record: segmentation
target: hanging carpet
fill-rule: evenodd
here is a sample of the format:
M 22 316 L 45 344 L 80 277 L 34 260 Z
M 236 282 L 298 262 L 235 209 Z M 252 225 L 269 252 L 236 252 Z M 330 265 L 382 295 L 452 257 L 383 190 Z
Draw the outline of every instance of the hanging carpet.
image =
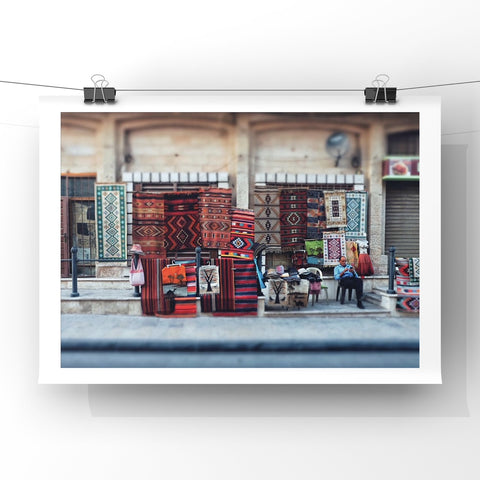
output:
M 306 237 L 307 229 L 307 191 L 298 189 L 286 189 L 281 191 L 280 198 L 280 217 L 281 239 L 282 251 L 292 251 L 304 248 L 304 241 Z
M 271 189 L 267 190 L 261 190 L 255 191 L 254 197 L 255 231 L 255 242 L 272 246 L 280 246 L 281 242 L 280 231 L 280 195 L 278 189 Z
M 323 232 L 324 246 L 324 266 L 335 266 L 339 264 L 339 260 L 341 256 L 346 256 L 346 248 L 345 235 L 343 232 L 329 233 Z
M 156 258 L 143 258 L 142 262 L 144 270 L 145 282 L 141 290 L 141 301 L 142 311 L 144 315 L 155 315 L 167 313 L 167 309 L 164 300 L 162 280 L 162 269 L 166 264 L 166 259 L 158 257 Z
M 346 202 L 345 191 L 324 191 L 325 202 L 326 222 L 326 228 L 330 228 L 347 227 Z
M 232 221 L 229 249 L 221 251 L 221 257 L 228 257 L 236 259 L 248 259 L 253 260 L 254 256 L 254 235 L 255 219 L 253 210 L 236 208 L 231 210 L 231 223 Z
M 239 316 L 253 315 L 257 315 L 257 303 L 258 299 L 257 294 L 257 278 L 255 265 L 253 261 L 234 260 L 234 267 L 235 299 L 235 314 Z
M 230 213 L 232 202 L 232 194 L 231 189 L 211 188 L 200 192 L 199 197 L 199 207 L 200 229 L 203 248 L 214 249 L 229 249 L 231 227 L 231 218 Z
M 409 258 L 409 276 L 411 281 L 414 282 L 419 282 L 420 280 L 420 260 L 419 258 L 411 257 L 413 258 Z
M 357 243 L 354 241 L 346 241 L 346 253 L 347 263 L 354 266 L 356 268 L 358 267 L 359 263 L 359 256 Z
M 169 252 L 187 250 L 195 250 L 196 246 L 201 246 L 198 199 L 199 191 L 191 192 L 180 192 L 164 193 L 165 225 L 166 229 L 165 234 L 166 247 Z
M 307 191 L 307 238 L 312 239 L 322 239 L 322 233 L 326 228 L 325 202 L 323 190 L 311 189 Z
M 139 243 L 147 256 L 166 256 L 165 234 L 166 230 L 165 223 L 165 217 L 164 200 L 162 194 L 134 192 L 132 200 L 132 244 Z
M 126 260 L 127 256 L 127 237 L 126 214 L 126 188 L 124 184 L 95 184 L 96 209 L 97 235 L 97 246 L 98 258 L 102 260 Z
M 280 278 L 275 279 L 271 277 L 268 281 L 268 288 L 267 293 L 269 306 L 288 306 L 287 287 L 287 283 L 284 279 Z
M 345 233 L 347 240 L 365 240 L 367 237 L 367 200 L 368 196 L 367 192 L 353 191 L 348 191 L 345 193 L 346 201 L 346 205 L 347 225 Z

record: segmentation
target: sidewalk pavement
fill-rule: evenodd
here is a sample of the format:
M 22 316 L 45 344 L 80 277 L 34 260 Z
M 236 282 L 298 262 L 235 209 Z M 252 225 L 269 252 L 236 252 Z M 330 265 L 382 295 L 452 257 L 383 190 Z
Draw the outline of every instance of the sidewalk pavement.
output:
M 419 328 L 418 317 L 391 317 L 379 315 L 338 316 L 298 315 L 293 313 L 262 317 L 229 317 L 201 316 L 190 318 L 160 317 L 120 315 L 97 315 L 63 314 L 61 331 L 62 343 L 62 367 L 173 367 L 263 368 L 280 367 L 328 367 L 332 368 L 355 367 L 418 367 Z

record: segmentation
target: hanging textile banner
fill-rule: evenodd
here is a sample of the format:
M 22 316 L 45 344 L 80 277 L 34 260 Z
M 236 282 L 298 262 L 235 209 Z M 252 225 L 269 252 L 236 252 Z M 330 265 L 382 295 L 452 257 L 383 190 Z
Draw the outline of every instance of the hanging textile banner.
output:
M 345 233 L 347 240 L 367 240 L 367 200 L 368 196 L 367 192 L 355 191 L 347 191 L 345 195 L 346 197 L 346 205 L 347 225 Z
M 248 259 L 253 260 L 254 256 L 253 246 L 254 244 L 254 225 L 255 219 L 253 210 L 236 208 L 231 210 L 231 223 L 232 221 L 229 249 L 221 251 L 221 257 L 229 257 L 237 259 Z
M 165 243 L 165 211 L 163 195 L 155 193 L 146 193 L 134 192 L 132 198 L 132 242 L 140 244 L 146 256 L 165 256 L 166 252 Z
M 324 232 L 323 236 L 324 242 L 324 266 L 334 266 L 338 265 L 341 256 L 346 256 L 346 249 L 345 234 L 342 232 L 328 233 Z
M 345 227 L 347 226 L 346 203 L 345 191 L 324 191 L 325 200 L 326 222 L 326 228 L 332 228 Z
M 347 263 L 352 265 L 356 267 L 357 268 L 358 267 L 359 259 L 358 247 L 356 242 L 352 241 L 346 241 L 346 253 Z
M 216 294 L 220 293 L 219 282 L 219 270 L 218 266 L 214 265 L 206 265 L 204 266 L 200 266 L 199 271 L 199 294 L 201 295 Z
M 199 197 L 199 206 L 200 228 L 203 248 L 214 249 L 228 249 L 230 241 L 231 225 L 231 219 L 230 212 L 232 204 L 232 194 L 231 189 L 212 188 L 200 192 Z
M 255 242 L 259 243 L 263 243 L 269 246 L 280 246 L 281 242 L 280 233 L 280 195 L 278 189 L 270 189 L 268 190 L 256 190 L 254 197 L 255 204 L 254 208 L 255 218 Z
M 195 250 L 196 246 L 201 246 L 198 199 L 199 191 L 190 192 L 186 191 L 184 192 L 164 193 L 165 223 L 166 227 L 165 236 L 167 250 L 171 252 L 175 251 L 190 250 Z
M 307 239 L 322 239 L 322 233 L 326 228 L 325 200 L 323 191 L 315 189 L 309 189 L 307 193 Z
M 292 251 L 304 248 L 304 241 L 306 237 L 307 229 L 306 223 L 307 217 L 307 191 L 302 189 L 287 189 L 281 191 L 280 198 L 281 244 L 283 251 Z
M 127 239 L 126 216 L 126 188 L 124 184 L 95 184 L 96 212 L 97 234 L 97 246 L 98 258 L 102 260 L 126 260 L 127 256 Z

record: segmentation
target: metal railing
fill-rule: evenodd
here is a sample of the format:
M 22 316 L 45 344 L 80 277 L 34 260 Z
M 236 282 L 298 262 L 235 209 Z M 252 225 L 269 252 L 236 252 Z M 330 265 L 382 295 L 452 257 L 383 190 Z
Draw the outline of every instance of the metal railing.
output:
M 395 254 L 396 248 L 392 245 L 389 250 L 388 267 L 388 271 L 389 283 L 387 293 L 389 294 L 393 294 L 397 292 L 394 288 L 395 274 Z
M 66 261 L 71 262 L 72 272 L 72 291 L 70 295 L 72 297 L 79 297 L 80 295 L 78 291 L 78 273 L 77 269 L 78 259 L 78 249 L 75 245 L 71 249 L 71 259 L 62 259 L 62 261 Z M 202 251 L 200 247 L 196 247 L 195 251 L 196 257 L 196 263 L 197 267 L 196 272 L 197 277 L 196 280 L 198 290 L 198 268 L 201 264 L 201 255 Z M 107 259 L 88 259 L 88 261 L 95 262 L 93 261 L 108 262 L 123 262 L 128 261 L 128 257 L 124 259 L 113 260 Z M 141 295 L 139 286 L 135 286 L 133 296 L 136 297 L 140 297 Z

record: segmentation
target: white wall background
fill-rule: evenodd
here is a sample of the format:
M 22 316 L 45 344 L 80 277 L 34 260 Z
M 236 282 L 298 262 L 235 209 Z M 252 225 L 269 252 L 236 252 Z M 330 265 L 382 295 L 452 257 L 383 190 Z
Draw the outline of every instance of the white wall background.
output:
M 9 479 L 164 478 L 234 479 L 241 478 L 391 478 L 478 478 L 477 456 L 480 427 L 480 329 L 476 313 L 476 289 L 469 281 L 478 278 L 476 244 L 479 228 L 477 185 L 480 178 L 480 84 L 399 92 L 399 98 L 407 94 L 441 95 L 443 103 L 442 206 L 442 271 L 443 386 L 272 386 L 268 387 L 70 386 L 38 385 L 38 274 L 37 251 L 38 95 L 77 95 L 82 103 L 82 92 L 0 84 L 1 250 L 4 259 L 1 280 L 2 311 L 0 361 L 0 438 L 3 444 L 0 477 Z M 75 5 L 58 1 L 31 2 L 23 0 L 2 5 L 0 80 L 81 87 L 89 85 L 91 74 L 103 73 L 115 88 L 365 88 L 378 73 L 389 73 L 392 86 L 405 87 L 480 79 L 478 9 L 474 0 L 423 2 L 409 0 L 324 2 L 296 0 L 226 2 L 217 0 L 164 2 L 84 1 Z

